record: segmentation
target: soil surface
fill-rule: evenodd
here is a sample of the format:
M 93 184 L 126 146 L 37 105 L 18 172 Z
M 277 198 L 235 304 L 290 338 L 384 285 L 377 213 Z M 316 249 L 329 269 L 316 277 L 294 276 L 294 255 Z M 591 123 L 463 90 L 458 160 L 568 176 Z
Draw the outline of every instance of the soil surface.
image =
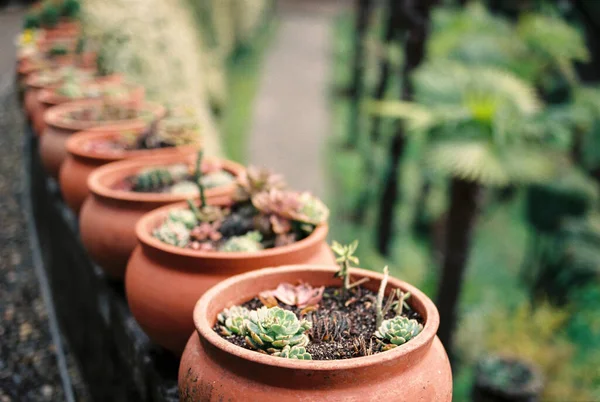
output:
M 313 360 L 338 360 L 359 357 L 384 352 L 383 345 L 374 335 L 376 329 L 376 292 L 360 287 L 352 289 L 349 297 L 341 297 L 340 288 L 334 287 L 327 287 L 316 311 L 307 313 L 304 317 L 313 323 L 312 329 L 308 333 L 311 341 L 306 347 L 307 352 L 311 354 Z M 221 334 L 218 322 L 213 329 L 228 341 L 242 347 L 252 350 L 242 336 L 236 335 L 227 337 Z M 257 296 L 256 297 L 242 305 L 251 310 L 257 309 L 264 306 Z M 423 319 L 416 311 L 404 309 L 402 316 L 414 319 L 423 324 Z M 299 318 L 303 310 L 295 306 L 289 306 L 280 302 L 279 307 L 293 311 Z M 394 313 L 390 310 L 385 317 L 386 319 L 394 317 Z

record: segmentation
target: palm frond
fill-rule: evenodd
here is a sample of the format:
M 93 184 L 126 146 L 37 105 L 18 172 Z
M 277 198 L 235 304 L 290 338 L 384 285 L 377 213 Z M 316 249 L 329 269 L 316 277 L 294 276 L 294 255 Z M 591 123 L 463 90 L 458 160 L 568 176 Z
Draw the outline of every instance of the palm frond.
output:
M 518 35 L 525 41 L 529 48 L 547 57 L 556 62 L 563 60 L 571 62 L 574 61 L 587 61 L 589 58 L 589 53 L 585 44 L 583 37 L 579 31 L 565 22 L 564 20 L 539 14 L 531 14 L 522 16 L 518 23 L 517 30 Z
M 464 141 L 447 141 L 434 144 L 428 152 L 426 162 L 433 172 L 439 174 L 458 178 L 467 181 L 471 181 L 478 182 L 489 185 L 505 185 L 510 182 L 510 178 L 500 161 L 487 143 L 482 142 Z
M 450 59 L 471 65 L 480 65 L 502 67 L 508 67 L 517 56 L 525 51 L 525 46 L 515 34 L 509 22 L 488 12 L 482 4 L 477 2 L 473 2 L 462 8 L 448 8 L 441 7 L 433 12 L 433 29 L 428 44 L 428 54 L 431 59 Z
M 432 107 L 447 104 L 465 104 L 475 98 L 480 102 L 485 99 L 491 99 L 497 106 L 512 108 L 523 114 L 532 114 L 539 110 L 541 105 L 534 88 L 511 73 L 498 69 L 486 67 L 471 67 L 449 61 L 438 61 L 427 63 L 417 70 L 413 77 L 415 92 L 415 100 L 419 103 Z
M 439 141 L 432 146 L 428 153 L 426 161 L 429 167 L 436 173 L 457 178 L 468 181 L 472 181 L 492 186 L 504 186 L 511 183 L 529 183 L 543 181 L 552 178 L 557 169 L 557 158 L 549 157 L 548 153 L 536 148 L 525 148 L 518 146 L 509 146 L 497 147 L 490 143 L 470 141 Z

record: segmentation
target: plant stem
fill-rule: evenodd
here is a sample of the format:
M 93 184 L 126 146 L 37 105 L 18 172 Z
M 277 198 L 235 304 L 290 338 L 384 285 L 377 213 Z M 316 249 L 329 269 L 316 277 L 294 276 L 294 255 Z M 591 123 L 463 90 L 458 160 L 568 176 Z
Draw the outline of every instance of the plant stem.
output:
M 382 117 L 376 116 L 372 120 L 370 127 L 369 143 L 365 147 L 364 157 L 365 161 L 365 176 L 367 180 L 372 180 L 376 172 L 376 166 L 373 148 L 379 141 Z M 402 30 L 399 26 L 398 21 L 397 0 L 387 0 L 387 8 L 384 13 L 386 18 L 384 31 L 382 40 L 385 47 L 390 46 L 395 41 Z M 391 77 L 391 62 L 389 57 L 384 57 L 380 59 L 379 71 L 379 76 L 375 91 L 373 95 L 374 99 L 379 100 L 383 99 Z M 354 209 L 353 220 L 359 224 L 364 223 L 369 205 L 373 196 L 373 192 L 371 186 L 364 186 L 359 195 Z
M 410 78 L 411 73 L 421 62 L 425 55 L 425 45 L 429 29 L 429 16 L 431 7 L 436 0 L 401 0 L 399 12 L 403 19 L 402 23 L 407 26 L 406 39 L 404 52 L 405 62 L 401 77 L 402 89 L 401 100 L 412 100 L 413 90 Z M 400 162 L 404 153 L 406 142 L 403 124 L 398 122 L 396 132 L 392 140 L 384 184 L 384 188 L 379 208 L 377 227 L 377 246 L 380 253 L 387 256 L 392 235 L 392 230 L 396 214 L 396 202 L 399 197 L 399 191 L 401 187 L 399 181 L 399 172 Z
M 344 266 L 344 273 L 343 277 L 344 277 L 343 287 L 343 291 L 344 297 L 347 295 L 348 291 L 350 288 L 350 274 L 349 270 L 350 266 L 349 265 L 349 260 L 348 262 L 347 260 L 343 262 Z
M 383 320 L 384 313 L 383 312 L 383 300 L 388 280 L 389 270 L 385 265 L 383 273 L 383 278 L 380 284 L 377 297 L 376 304 L 376 328 L 380 327 Z
M 351 91 L 351 110 L 349 116 L 350 120 L 349 125 L 349 132 L 347 142 L 347 146 L 353 148 L 357 145 L 360 128 L 360 113 L 359 113 L 361 97 L 363 92 L 365 67 L 366 63 L 365 50 L 365 38 L 372 9 L 372 0 L 356 0 L 355 9 L 356 20 L 355 25 L 354 52 Z
M 437 334 L 451 357 L 452 357 L 452 336 L 456 321 L 456 312 L 462 286 L 464 274 L 468 259 L 472 238 L 472 234 L 478 212 L 478 202 L 480 187 L 478 183 L 465 181 L 460 179 L 454 178 L 451 183 L 450 194 L 450 205 L 448 215 L 448 223 L 446 235 L 446 249 L 444 254 L 442 274 L 438 285 L 437 304 L 440 314 L 440 324 Z
M 200 205 L 201 209 L 207 205 L 205 195 L 204 185 L 202 185 L 201 180 L 202 176 L 201 163 L 203 156 L 203 151 L 199 151 L 196 161 L 194 178 L 199 190 L 201 203 Z

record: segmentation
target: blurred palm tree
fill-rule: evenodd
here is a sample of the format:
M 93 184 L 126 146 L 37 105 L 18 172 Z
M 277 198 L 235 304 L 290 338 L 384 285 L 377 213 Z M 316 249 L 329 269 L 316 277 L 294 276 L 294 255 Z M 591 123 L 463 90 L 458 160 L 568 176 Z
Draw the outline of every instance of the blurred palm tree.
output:
M 496 67 L 508 70 L 537 87 L 547 100 L 564 101 L 570 88 L 577 84 L 577 77 L 575 71 L 575 62 L 588 62 L 589 54 L 583 37 L 580 32 L 557 15 L 534 13 L 525 13 L 520 16 L 516 25 L 501 17 L 491 14 L 480 2 L 472 2 L 462 9 L 456 8 L 439 8 L 433 13 L 434 29 L 427 47 L 430 60 L 451 59 L 470 65 Z
M 450 177 L 450 201 L 443 268 L 438 288 L 437 303 L 442 318 L 438 334 L 445 345 L 450 350 L 457 305 L 469 252 L 473 230 L 478 211 L 480 190 L 484 186 L 503 186 L 549 180 L 561 165 L 562 156 L 560 150 L 567 134 L 564 130 L 550 128 L 541 104 L 533 87 L 513 74 L 496 68 L 476 66 L 471 67 L 452 61 L 440 61 L 426 64 L 417 69 L 412 79 L 414 87 L 414 102 L 371 102 L 368 108 L 373 114 L 404 119 L 410 135 L 426 133 L 428 145 L 423 156 L 425 167 L 436 174 Z

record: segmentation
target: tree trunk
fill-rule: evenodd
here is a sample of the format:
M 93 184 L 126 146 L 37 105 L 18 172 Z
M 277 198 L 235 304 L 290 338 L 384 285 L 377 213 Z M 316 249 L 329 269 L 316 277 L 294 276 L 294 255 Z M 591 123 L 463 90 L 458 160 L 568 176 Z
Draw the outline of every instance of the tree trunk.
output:
M 387 11 L 384 15 L 386 16 L 383 38 L 384 47 L 391 45 L 398 37 L 402 30 L 400 22 L 398 21 L 397 0 L 387 0 Z M 378 81 L 372 98 L 379 100 L 383 99 L 391 76 L 391 63 L 388 57 L 383 57 L 380 63 L 379 68 L 380 72 Z M 373 192 L 371 186 L 364 186 L 358 196 L 353 219 L 355 223 L 360 224 L 364 222 Z M 367 181 L 374 180 L 375 168 L 375 162 L 373 153 L 369 147 L 369 152 L 365 154 L 365 176 Z M 376 145 L 379 141 L 381 126 L 381 117 L 373 117 L 371 124 L 369 138 L 372 146 Z
M 450 194 L 450 205 L 448 214 L 446 238 L 446 248 L 443 259 L 442 274 L 438 285 L 437 304 L 440 314 L 440 325 L 437 334 L 452 358 L 452 336 L 456 321 L 456 313 L 464 276 L 465 269 L 467 265 L 475 222 L 478 212 L 478 201 L 480 190 L 480 185 L 474 182 L 469 182 L 454 178 L 451 183 Z
M 353 66 L 351 90 L 351 102 L 348 141 L 347 145 L 352 148 L 356 147 L 360 129 L 360 106 L 362 95 L 364 88 L 365 58 L 365 38 L 372 9 L 372 0 L 356 0 L 356 16 L 355 27 L 354 50 Z
M 401 19 L 408 28 L 405 46 L 405 62 L 402 74 L 402 92 L 401 99 L 406 100 L 411 100 L 413 91 L 410 79 L 410 74 L 423 60 L 425 53 L 425 48 L 429 27 L 429 15 L 432 6 L 437 0 L 403 0 L 400 4 L 399 10 Z M 390 241 L 392 236 L 392 230 L 395 219 L 395 208 L 400 187 L 399 178 L 399 167 L 406 143 L 403 125 L 399 121 L 397 130 L 390 147 L 389 163 L 385 176 L 384 189 L 380 201 L 378 221 L 377 246 L 380 253 L 384 255 L 388 254 Z

